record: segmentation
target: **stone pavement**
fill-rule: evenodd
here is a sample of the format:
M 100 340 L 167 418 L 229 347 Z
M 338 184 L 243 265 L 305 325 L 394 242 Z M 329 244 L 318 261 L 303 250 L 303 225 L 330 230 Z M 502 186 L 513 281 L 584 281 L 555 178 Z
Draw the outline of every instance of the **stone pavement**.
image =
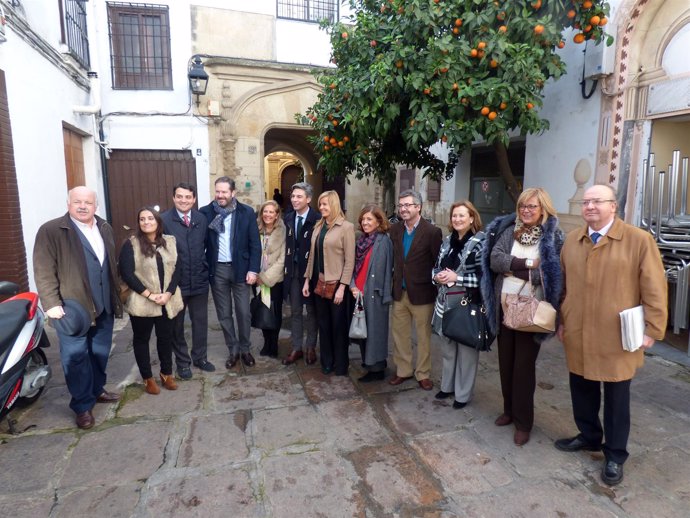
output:
M 257 356 L 262 336 L 254 329 L 252 337 L 257 364 L 252 368 L 225 369 L 226 350 L 214 315 L 210 315 L 209 358 L 219 369 L 208 375 L 195 370 L 193 380 L 179 383 L 179 390 L 154 396 L 144 394 L 131 349 L 131 328 L 125 321 L 119 325 L 109 366 L 109 389 L 123 391 L 122 402 L 95 407 L 96 427 L 88 431 L 76 430 L 58 358 L 57 342 L 51 329 L 52 347 L 47 351 L 55 372 L 49 387 L 34 406 L 12 413 L 22 434 L 9 436 L 6 422 L 0 423 L 0 516 L 15 517 L 411 517 L 628 517 L 675 517 L 690 516 L 690 368 L 651 355 L 633 383 L 633 423 L 625 481 L 613 489 L 600 483 L 601 453 L 561 453 L 552 446 L 555 439 L 574 434 L 564 355 L 557 340 L 544 345 L 537 365 L 536 418 L 531 441 L 522 448 L 512 444 L 513 427 L 497 428 L 492 422 L 502 409 L 496 352 L 482 354 L 474 400 L 463 410 L 454 410 L 447 401 L 434 400 L 440 374 L 440 353 L 434 350 L 434 391 L 422 391 L 413 380 L 393 388 L 385 382 L 359 384 L 356 380 L 362 373 L 356 347 L 351 347 L 351 377 L 323 376 L 318 366 L 282 366 L 280 361 Z M 281 357 L 288 353 L 287 340 L 281 340 Z

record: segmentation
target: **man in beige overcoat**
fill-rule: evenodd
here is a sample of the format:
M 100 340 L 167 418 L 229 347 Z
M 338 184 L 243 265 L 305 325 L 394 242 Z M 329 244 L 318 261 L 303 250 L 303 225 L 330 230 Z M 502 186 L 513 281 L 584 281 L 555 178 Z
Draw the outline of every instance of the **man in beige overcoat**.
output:
M 561 253 L 562 270 L 565 278 L 564 300 L 561 306 L 561 323 L 557 334 L 564 344 L 570 376 L 570 388 L 575 422 L 580 433 L 574 437 L 556 440 L 555 447 L 563 451 L 603 451 L 606 459 L 600 475 L 607 485 L 617 485 L 623 478 L 623 464 L 628 457 L 627 444 L 630 426 L 630 384 L 637 368 L 642 367 L 645 350 L 664 337 L 667 320 L 667 286 L 659 250 L 650 234 L 626 223 L 616 217 L 616 192 L 608 186 L 596 185 L 586 190 L 582 204 L 582 215 L 586 225 L 568 234 Z M 622 347 L 619 311 L 643 305 L 645 320 L 644 339 L 641 348 L 634 352 L 626 352 Z M 599 416 L 602 381 L 604 389 L 604 420 L 603 431 Z

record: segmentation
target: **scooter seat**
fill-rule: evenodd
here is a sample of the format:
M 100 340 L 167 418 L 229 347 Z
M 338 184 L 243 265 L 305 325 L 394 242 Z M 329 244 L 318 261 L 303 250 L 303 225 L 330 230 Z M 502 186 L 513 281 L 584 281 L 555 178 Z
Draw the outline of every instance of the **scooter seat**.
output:
M 18 300 L 11 300 L 0 303 L 0 356 L 4 354 L 13 344 L 27 321 L 28 317 L 28 310 L 31 302 L 27 300 L 20 299 Z

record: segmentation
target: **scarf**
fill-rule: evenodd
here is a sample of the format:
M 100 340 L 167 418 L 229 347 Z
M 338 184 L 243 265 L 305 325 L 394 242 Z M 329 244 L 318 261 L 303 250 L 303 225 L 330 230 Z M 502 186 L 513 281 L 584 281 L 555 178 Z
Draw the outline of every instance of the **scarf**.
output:
M 235 211 L 237 207 L 237 200 L 233 197 L 227 207 L 221 207 L 215 199 L 212 203 L 212 207 L 216 215 L 215 217 L 208 226 L 208 228 L 220 234 L 224 233 L 225 231 L 224 221 L 226 217 Z
M 541 225 L 527 226 L 517 217 L 514 232 L 514 238 L 522 245 L 529 246 L 536 245 L 543 234 L 543 229 Z
M 456 271 L 460 265 L 460 256 L 465 245 L 474 234 L 470 229 L 464 234 L 462 238 L 459 238 L 456 230 L 453 230 L 450 237 L 450 247 L 448 251 L 441 261 L 440 267 L 443 269 L 448 268 L 454 271 Z
M 362 268 L 365 258 L 375 241 L 377 236 L 377 232 L 373 232 L 369 234 L 362 234 L 358 239 L 356 243 L 355 265 L 354 276 L 356 277 Z

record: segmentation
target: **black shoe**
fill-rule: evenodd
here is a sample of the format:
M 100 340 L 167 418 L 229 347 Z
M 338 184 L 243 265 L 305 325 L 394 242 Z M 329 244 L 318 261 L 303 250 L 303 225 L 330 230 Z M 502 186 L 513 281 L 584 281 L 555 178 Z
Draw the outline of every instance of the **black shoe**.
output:
M 237 354 L 231 354 L 227 361 L 226 360 L 225 367 L 228 369 L 232 369 L 236 365 L 239 360 L 239 355 Z
M 435 399 L 439 399 L 440 400 L 445 399 L 449 397 L 455 393 L 453 392 L 445 392 L 441 390 L 442 391 L 437 392 L 435 396 Z
M 556 440 L 554 444 L 558 450 L 568 452 L 574 452 L 582 450 L 587 451 L 601 451 L 601 445 L 594 445 L 586 442 L 582 436 L 578 434 L 578 436 Z
M 452 406 L 453 406 L 454 409 L 460 409 L 464 408 L 467 404 L 467 402 L 464 402 L 454 401 Z
M 384 379 L 385 375 L 385 371 L 380 371 L 372 372 L 370 371 L 358 379 L 359 382 L 366 383 L 374 381 L 379 381 Z
M 194 363 L 195 366 L 200 369 L 206 372 L 213 372 L 216 370 L 214 365 L 206 360 L 201 360 L 199 361 Z
M 608 485 L 611 486 L 619 484 L 623 479 L 624 476 L 623 465 L 610 460 L 606 460 L 602 469 L 601 476 L 603 482 Z
M 271 356 L 270 349 L 266 344 L 260 351 L 259 354 L 261 356 Z
M 322 367 L 321 370 L 324 375 L 329 375 L 332 371 L 333 373 L 333 368 L 326 367 Z
M 250 367 L 255 365 L 255 360 L 251 354 L 252 353 L 246 352 L 248 353 L 242 353 L 241 355 L 242 363 L 246 366 Z
M 193 376 L 192 371 L 190 367 L 182 367 L 177 369 L 177 377 L 181 379 L 182 380 L 188 380 L 192 378 Z

